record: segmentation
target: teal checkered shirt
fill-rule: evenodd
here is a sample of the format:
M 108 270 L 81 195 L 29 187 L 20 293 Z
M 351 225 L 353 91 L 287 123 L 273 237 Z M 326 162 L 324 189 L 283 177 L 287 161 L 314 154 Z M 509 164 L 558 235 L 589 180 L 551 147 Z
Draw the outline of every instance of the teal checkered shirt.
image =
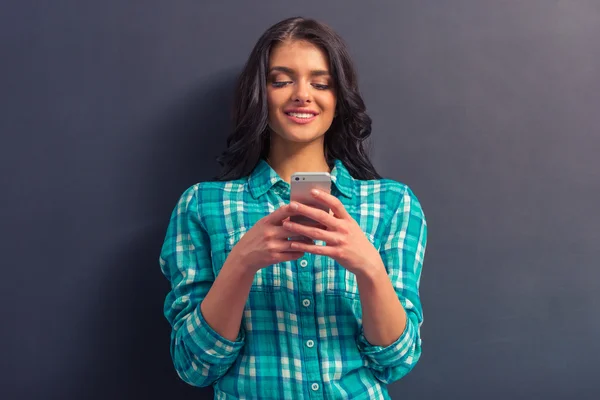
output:
M 245 308 L 238 338 L 234 341 L 227 340 L 211 328 L 202 316 L 200 304 L 233 247 L 257 221 L 289 201 L 290 186 L 262 159 L 249 176 L 235 181 L 199 183 L 185 190 L 172 214 L 160 256 L 161 271 L 172 284 L 164 304 L 164 314 L 172 327 L 171 353 L 175 368 L 182 380 L 194 386 L 214 385 L 215 399 L 390 399 L 386 385 L 403 377 L 414 367 L 421 354 L 420 328 L 423 318 L 419 292 L 419 285 L 426 243 L 427 229 L 423 211 L 413 192 L 405 185 L 392 180 L 356 180 L 351 175 L 338 159 L 332 171 L 332 194 L 340 200 L 380 254 L 390 279 L 408 316 L 406 330 L 396 341 L 387 347 L 371 345 L 363 335 L 361 306 L 356 276 L 330 258 L 307 253 L 300 259 L 266 267 L 256 273 Z

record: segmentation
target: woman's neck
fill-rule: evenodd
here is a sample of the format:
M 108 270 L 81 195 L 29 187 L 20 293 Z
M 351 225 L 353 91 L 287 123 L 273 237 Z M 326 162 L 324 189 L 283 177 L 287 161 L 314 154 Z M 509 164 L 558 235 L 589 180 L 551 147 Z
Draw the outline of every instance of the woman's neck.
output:
M 271 167 L 275 170 L 282 179 L 289 183 L 291 180 L 291 174 L 298 172 L 330 172 L 329 164 L 328 166 L 323 149 L 323 144 L 321 140 L 321 143 L 316 143 L 288 146 L 282 146 L 272 142 L 272 144 L 267 161 Z

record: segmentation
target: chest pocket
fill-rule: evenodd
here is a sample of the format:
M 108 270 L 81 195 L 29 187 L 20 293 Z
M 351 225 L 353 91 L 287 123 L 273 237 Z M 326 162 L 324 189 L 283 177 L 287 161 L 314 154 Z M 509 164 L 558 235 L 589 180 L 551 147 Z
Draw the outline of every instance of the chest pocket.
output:
M 255 274 L 252 286 L 251 287 L 251 292 L 275 292 L 281 290 L 283 284 L 282 281 L 283 274 L 282 273 L 282 268 L 284 268 L 284 264 L 275 264 L 262 268 Z M 247 228 L 243 228 L 229 234 L 226 238 L 225 243 L 225 253 L 227 257 L 231 250 L 247 232 Z
M 356 276 L 334 260 L 332 258 L 326 257 L 325 280 L 325 295 L 339 295 L 351 298 L 359 299 L 359 293 Z M 379 247 L 380 245 L 373 235 L 367 233 L 365 234 L 373 246 L 379 251 Z

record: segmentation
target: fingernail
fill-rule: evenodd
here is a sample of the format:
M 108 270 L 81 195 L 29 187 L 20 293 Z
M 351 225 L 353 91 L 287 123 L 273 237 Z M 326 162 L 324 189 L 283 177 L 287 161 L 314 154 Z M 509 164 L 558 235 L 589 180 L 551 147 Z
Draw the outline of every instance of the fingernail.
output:
M 290 203 L 290 208 L 293 210 L 297 210 L 298 208 L 298 204 L 294 203 Z
M 317 196 L 321 193 L 316 189 L 312 189 L 311 192 L 312 195 Z

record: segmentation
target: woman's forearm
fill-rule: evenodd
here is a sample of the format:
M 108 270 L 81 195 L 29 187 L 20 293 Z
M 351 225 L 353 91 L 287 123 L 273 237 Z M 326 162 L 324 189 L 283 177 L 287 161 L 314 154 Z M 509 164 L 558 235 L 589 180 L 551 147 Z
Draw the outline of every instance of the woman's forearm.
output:
M 201 305 L 201 311 L 204 318 L 211 328 L 228 340 L 235 341 L 239 333 L 243 313 L 250 290 L 254 278 L 255 272 L 249 268 L 244 267 L 240 261 L 234 258 L 228 257 L 224 264 Z
M 362 311 L 362 321 L 365 338 L 373 345 L 385 347 L 391 344 L 399 338 L 405 329 L 407 321 L 405 310 L 399 300 L 392 284 L 384 268 L 370 270 L 369 273 L 357 275 L 357 280 L 360 296 Z

